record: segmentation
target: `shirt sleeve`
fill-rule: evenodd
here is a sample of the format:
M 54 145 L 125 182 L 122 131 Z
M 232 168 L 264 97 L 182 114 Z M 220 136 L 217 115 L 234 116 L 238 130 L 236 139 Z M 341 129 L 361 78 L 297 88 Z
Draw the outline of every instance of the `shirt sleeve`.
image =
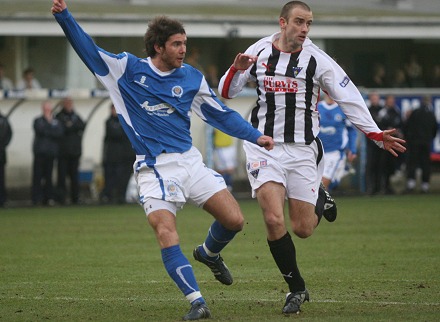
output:
M 357 88 L 344 71 L 334 60 L 329 57 L 324 56 L 324 65 L 319 76 L 318 74 L 320 86 L 336 101 L 350 121 L 354 125 L 370 139 L 374 141 L 379 147 L 383 148 L 383 133 L 374 121 L 368 109 L 362 96 Z
M 78 55 L 92 73 L 96 74 L 98 76 L 105 76 L 109 74 L 109 68 L 102 56 L 112 56 L 116 58 L 118 56 L 107 52 L 96 45 L 92 39 L 79 25 L 67 9 L 66 9 L 59 13 L 53 15 L 63 30 L 68 40 Z M 123 74 L 123 66 L 120 66 L 121 71 L 115 71 L 115 74 Z M 118 66 L 115 64 L 114 68 Z
M 204 121 L 214 127 L 231 136 L 257 144 L 257 140 L 262 134 L 243 118 L 239 113 L 223 104 L 209 87 L 204 77 L 203 77 L 200 88 L 192 104 L 192 110 Z

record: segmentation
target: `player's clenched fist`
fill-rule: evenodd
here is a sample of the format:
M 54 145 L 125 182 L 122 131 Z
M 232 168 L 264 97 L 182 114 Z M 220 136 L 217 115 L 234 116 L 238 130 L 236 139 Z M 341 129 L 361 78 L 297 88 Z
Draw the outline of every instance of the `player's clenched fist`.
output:
M 59 13 L 61 13 L 67 6 L 64 0 L 53 0 L 53 4 L 51 10 L 52 14 Z

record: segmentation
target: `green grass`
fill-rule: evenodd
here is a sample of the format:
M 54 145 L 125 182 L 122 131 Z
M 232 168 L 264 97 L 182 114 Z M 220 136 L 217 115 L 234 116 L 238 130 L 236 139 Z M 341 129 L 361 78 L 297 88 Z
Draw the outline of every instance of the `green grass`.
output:
M 0 321 L 179 321 L 190 306 L 166 273 L 162 263 L 157 243 L 140 206 L 24 208 L 0 209 Z M 301 271 L 310 292 L 311 302 L 304 304 L 302 314 L 287 318 L 305 321 L 438 321 L 440 309 L 440 226 L 439 195 L 421 196 L 375 197 L 338 197 L 339 219 L 333 224 L 323 221 L 311 238 L 303 240 L 294 237 Z M 202 293 L 207 300 L 215 321 L 287 321 L 281 313 L 286 287 L 269 253 L 260 211 L 254 201 L 242 201 L 241 205 L 246 218 L 245 229 L 222 253 L 235 278 L 234 285 L 226 287 L 217 282 L 206 267 L 192 259 L 192 248 L 204 240 L 211 220 L 209 215 L 191 206 L 178 213 L 178 220 L 182 249 L 193 265 Z

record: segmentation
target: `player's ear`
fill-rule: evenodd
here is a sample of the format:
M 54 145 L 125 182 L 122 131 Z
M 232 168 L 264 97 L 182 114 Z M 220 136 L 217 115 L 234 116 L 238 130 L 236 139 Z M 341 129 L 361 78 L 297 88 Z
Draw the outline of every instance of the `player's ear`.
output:
M 164 47 L 159 46 L 161 45 L 155 44 L 154 46 L 155 52 L 160 54 L 162 52 L 162 48 Z
M 279 24 L 281 29 L 285 29 L 285 28 L 287 24 L 287 22 L 285 18 L 281 17 L 279 19 Z

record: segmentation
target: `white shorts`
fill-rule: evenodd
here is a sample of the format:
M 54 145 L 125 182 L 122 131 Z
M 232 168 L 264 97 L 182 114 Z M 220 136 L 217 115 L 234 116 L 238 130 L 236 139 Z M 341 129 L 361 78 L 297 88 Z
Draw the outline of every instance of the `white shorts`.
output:
M 292 198 L 315 204 L 318 197 L 318 190 L 321 182 L 323 170 L 323 152 L 321 143 L 318 138 L 309 145 L 298 143 L 290 143 L 276 144 L 273 150 L 268 151 L 251 143 L 244 142 L 244 148 L 247 160 L 247 169 L 248 176 L 252 190 L 253 197 L 255 197 L 255 191 L 262 185 L 267 182 L 277 182 L 283 184 L 286 189 L 287 198 Z
M 324 168 L 323 177 L 327 178 L 332 182 L 340 182 L 345 172 L 346 154 L 342 151 L 333 151 L 331 152 L 325 153 L 325 164 Z
M 186 202 L 190 202 L 200 207 L 212 196 L 220 190 L 226 189 L 226 185 L 222 176 L 213 170 L 206 167 L 199 151 L 193 146 L 189 151 L 182 153 L 165 153 L 157 156 L 155 165 L 149 168 L 144 162 L 140 168 L 135 169 L 135 177 L 139 191 L 140 201 L 144 208 L 147 215 L 155 210 L 166 209 L 176 214 L 177 210 L 182 208 Z M 135 162 L 135 166 L 139 166 L 139 159 Z
M 214 159 L 213 157 L 214 163 L 214 168 L 219 171 L 223 171 L 231 169 L 235 169 L 237 165 L 237 149 L 235 145 L 232 145 L 232 146 L 216 148 L 214 150 Z

